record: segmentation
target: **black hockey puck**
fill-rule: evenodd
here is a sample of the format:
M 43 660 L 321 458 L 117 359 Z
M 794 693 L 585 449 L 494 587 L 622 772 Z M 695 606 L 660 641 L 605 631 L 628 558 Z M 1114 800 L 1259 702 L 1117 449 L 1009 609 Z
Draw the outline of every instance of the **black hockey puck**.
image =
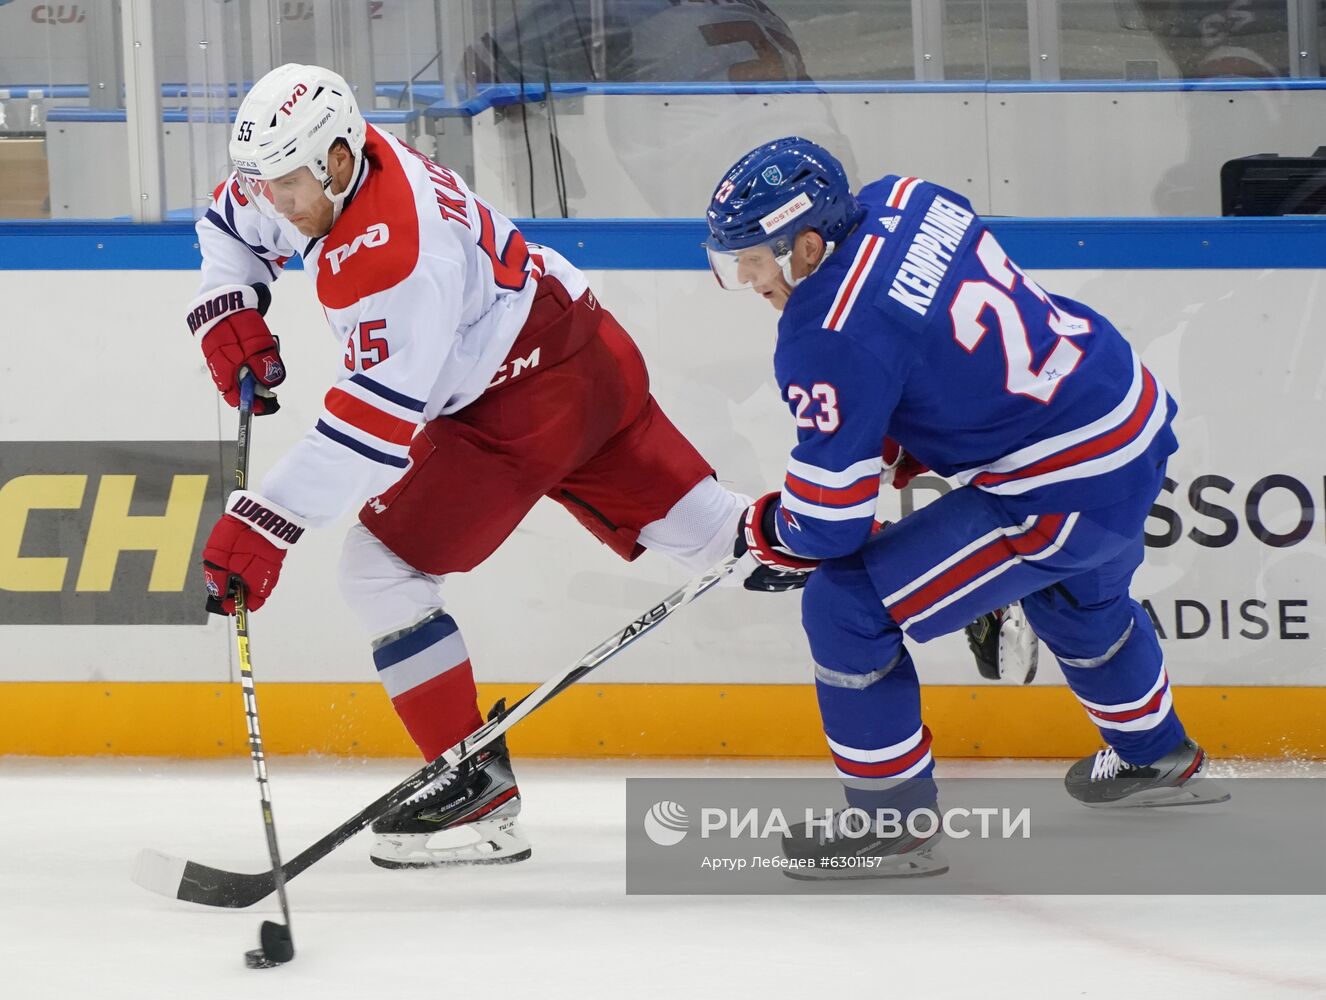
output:
M 246 967 L 253 969 L 271 968 L 290 962 L 294 956 L 294 949 L 289 927 L 283 924 L 264 920 L 260 930 L 260 948 L 245 953 Z

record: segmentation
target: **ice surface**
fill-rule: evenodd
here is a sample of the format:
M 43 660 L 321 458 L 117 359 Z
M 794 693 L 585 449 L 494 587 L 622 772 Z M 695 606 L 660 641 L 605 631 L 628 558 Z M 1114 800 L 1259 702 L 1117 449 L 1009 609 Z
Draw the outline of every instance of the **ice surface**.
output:
M 368 864 L 364 837 L 347 845 L 290 884 L 298 959 L 280 970 L 249 971 L 242 953 L 256 946 L 259 923 L 276 911 L 274 899 L 242 911 L 213 910 L 155 897 L 129 882 L 134 857 L 145 845 L 237 871 L 267 868 L 257 791 L 246 759 L 211 762 L 0 760 L 0 996 L 8 1000 L 155 998 L 449 998 L 788 998 L 800 995 L 953 998 L 1265 998 L 1326 996 L 1326 900 L 1319 897 L 628 897 L 624 895 L 624 777 L 824 775 L 823 763 L 522 761 L 523 821 L 536 853 L 524 864 L 466 871 L 388 872 Z M 270 763 L 275 812 L 286 855 L 298 851 L 413 770 L 413 761 L 359 762 L 279 758 Z M 953 776 L 1062 773 L 1064 764 L 945 762 L 940 771 Z M 1270 772 L 1320 776 L 1321 764 Z

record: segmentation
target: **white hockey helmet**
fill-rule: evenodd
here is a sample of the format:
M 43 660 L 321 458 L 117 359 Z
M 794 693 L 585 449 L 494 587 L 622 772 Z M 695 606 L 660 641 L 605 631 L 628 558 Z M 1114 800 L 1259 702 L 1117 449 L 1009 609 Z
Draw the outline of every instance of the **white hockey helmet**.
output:
M 334 207 L 333 221 L 338 216 L 348 190 L 334 195 L 330 189 L 329 151 L 336 140 L 344 140 L 354 158 L 354 176 L 359 172 L 367 127 L 350 87 L 343 77 L 327 68 L 290 63 L 275 68 L 260 79 L 247 94 L 239 107 L 229 146 L 230 156 L 246 195 L 266 215 L 278 217 L 268 182 L 307 167 Z

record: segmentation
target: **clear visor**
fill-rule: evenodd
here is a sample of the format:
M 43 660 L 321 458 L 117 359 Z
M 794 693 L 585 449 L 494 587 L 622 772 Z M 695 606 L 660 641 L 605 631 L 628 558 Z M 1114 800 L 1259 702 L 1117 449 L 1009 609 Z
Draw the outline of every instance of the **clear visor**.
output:
M 780 273 L 786 273 L 791 261 L 791 251 L 789 247 L 784 253 L 775 254 L 775 244 L 770 243 L 733 251 L 717 249 L 707 244 L 705 246 L 711 268 L 721 287 L 730 290 L 750 289 L 755 285 L 775 278 Z M 780 243 L 777 249 L 782 249 L 785 244 Z
M 276 179 L 264 179 L 237 171 L 239 190 L 242 199 L 258 209 L 261 214 L 272 219 L 285 219 L 309 210 L 315 199 L 323 196 L 323 188 L 306 165 Z

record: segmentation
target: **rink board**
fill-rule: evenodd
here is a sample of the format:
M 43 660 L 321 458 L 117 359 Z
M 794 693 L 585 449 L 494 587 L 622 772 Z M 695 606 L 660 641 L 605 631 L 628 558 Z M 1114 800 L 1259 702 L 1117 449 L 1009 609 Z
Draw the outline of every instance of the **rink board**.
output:
M 583 757 L 820 757 L 826 748 L 811 684 L 585 684 L 572 687 L 510 732 L 512 750 L 526 756 Z M 0 685 L 0 745 L 6 753 L 48 756 L 121 755 L 201 758 L 246 756 L 249 750 L 238 684 L 172 683 L 16 683 Z M 1098 749 L 1101 740 L 1070 693 L 1062 684 L 1023 688 L 989 685 L 924 685 L 921 710 L 934 736 L 934 754 L 943 757 L 998 758 L 1077 757 Z M 411 757 L 417 754 L 382 689 L 377 684 L 275 683 L 258 688 L 264 741 L 269 753 L 342 755 L 354 757 Z M 1176 689 L 1175 702 L 1187 727 L 1211 753 L 1225 757 L 1326 757 L 1326 689 L 1315 687 L 1188 687 Z M 481 683 L 478 696 L 484 706 L 504 696 L 509 703 L 534 689 L 532 684 Z
M 197 280 L 188 270 L 97 270 L 0 270 L 7 334 L 0 370 L 4 399 L 0 449 L 0 683 L 0 753 L 241 753 L 234 654 L 226 623 L 200 612 L 193 565 L 229 480 L 225 443 L 233 440 L 235 415 L 220 404 L 180 316 Z M 1118 256 L 1134 266 L 1037 271 L 1045 287 L 1090 303 L 1113 318 L 1180 402 L 1180 449 L 1149 527 L 1151 546 L 1135 587 L 1159 623 L 1180 708 L 1197 736 L 1232 753 L 1322 753 L 1326 584 L 1326 471 L 1318 431 L 1326 422 L 1326 342 L 1319 329 L 1321 269 L 1212 267 L 1158 258 L 1154 244 L 1121 223 L 1110 232 Z M 525 753 L 816 754 L 822 749 L 796 597 L 717 590 L 594 676 L 602 685 L 571 691 L 515 741 Z M 733 487 L 754 494 L 780 481 L 792 430 L 770 374 L 774 316 L 751 297 L 721 292 L 707 273 L 679 269 L 591 271 L 594 287 L 637 339 L 650 365 L 655 395 Z M 502 691 L 537 683 L 627 623 L 684 579 L 684 572 L 651 555 L 622 564 L 552 504 L 541 504 L 488 565 L 445 583 L 445 604 L 461 625 L 480 681 Z M 269 737 L 279 749 L 378 754 L 409 751 L 375 683 L 367 648 L 334 585 L 341 529 L 309 533 L 289 559 L 277 595 L 253 621 L 255 669 L 272 718 Z M 946 637 L 914 650 L 929 700 L 926 717 L 943 753 L 1036 756 L 1078 752 L 1096 740 L 1049 661 L 1029 691 L 980 683 L 961 639 Z M 340 356 L 303 275 L 281 280 L 271 316 L 292 374 L 282 391 L 283 413 L 255 422 L 253 467 L 257 477 L 313 423 Z M 882 504 L 889 517 L 934 498 L 947 485 L 930 477 Z M 640 260 L 639 243 L 621 252 Z

